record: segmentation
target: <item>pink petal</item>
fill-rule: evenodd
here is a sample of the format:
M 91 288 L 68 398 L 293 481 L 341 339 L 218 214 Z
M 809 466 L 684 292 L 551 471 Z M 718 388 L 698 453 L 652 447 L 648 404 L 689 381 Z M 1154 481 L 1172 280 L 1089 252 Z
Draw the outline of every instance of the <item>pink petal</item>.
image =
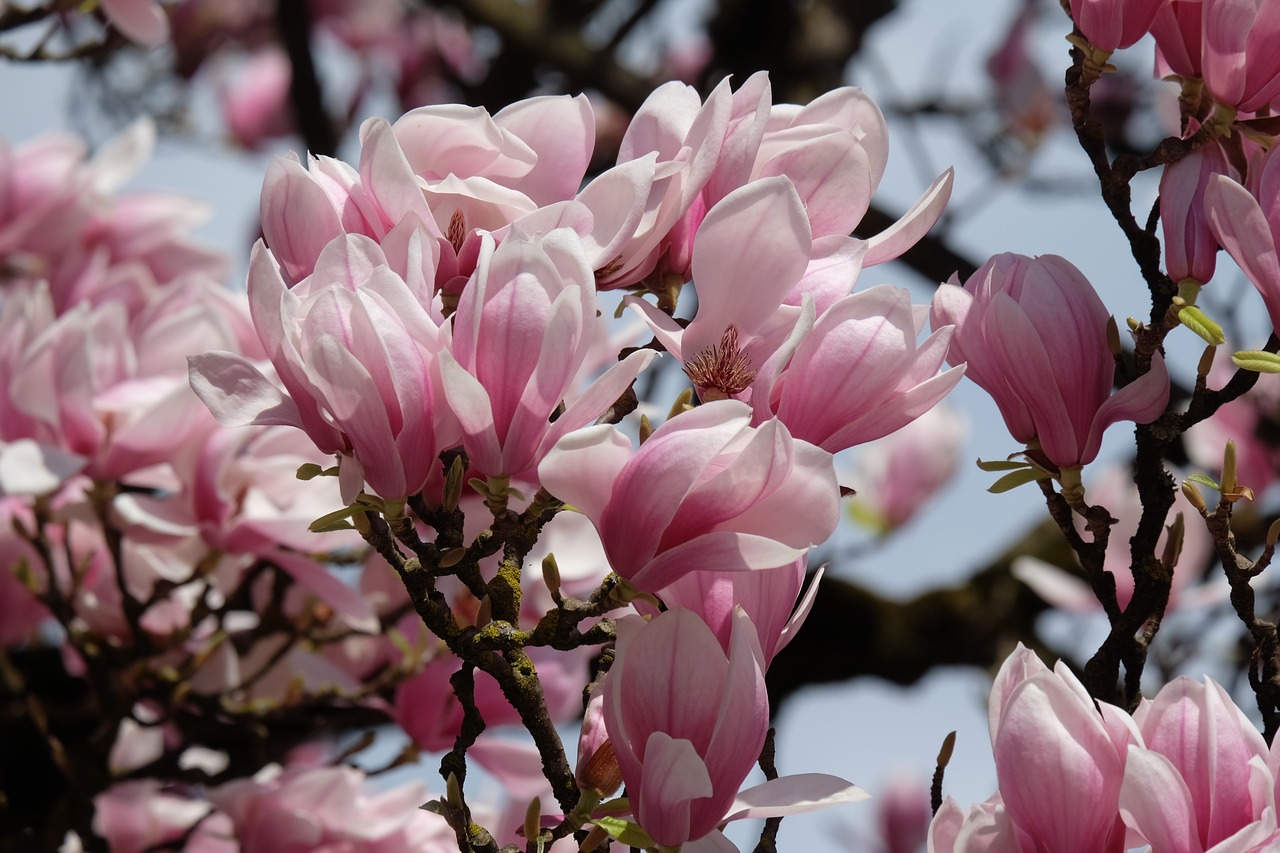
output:
M 699 302 L 698 312 L 688 329 L 686 349 L 697 352 L 716 343 L 731 323 L 744 333 L 754 332 L 778 307 L 807 268 L 811 241 L 809 226 L 800 198 L 787 178 L 759 180 L 731 193 L 708 212 L 696 237 L 692 266 Z
M 102 7 L 113 24 L 131 40 L 147 46 L 155 46 L 169 39 L 169 22 L 159 4 L 151 0 L 102 0 Z
M 301 419 L 294 401 L 287 397 L 250 362 L 238 354 L 222 351 L 214 351 L 188 357 L 190 383 L 194 392 L 224 426 L 243 426 L 251 424 L 301 426 Z
M 735 800 L 725 821 L 776 817 L 813 811 L 842 803 L 860 802 L 870 797 L 867 792 L 841 778 L 824 774 L 811 773 L 780 777 L 741 792 Z
M 954 168 L 948 168 L 925 192 L 917 202 L 894 223 L 880 233 L 867 240 L 867 252 L 863 262 L 864 266 L 872 266 L 898 257 L 909 248 L 917 243 L 938 221 L 950 197 L 953 184 Z

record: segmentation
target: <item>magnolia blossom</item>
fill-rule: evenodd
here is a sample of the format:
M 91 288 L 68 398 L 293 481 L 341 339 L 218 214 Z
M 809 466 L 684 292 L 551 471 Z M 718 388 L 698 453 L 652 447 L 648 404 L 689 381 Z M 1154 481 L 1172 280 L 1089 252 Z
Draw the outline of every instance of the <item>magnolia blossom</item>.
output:
M 812 239 L 803 204 L 790 180 L 778 176 L 752 183 L 729 194 L 705 216 L 695 241 L 692 266 L 699 302 L 696 316 L 685 329 L 648 302 L 634 298 L 630 300 L 668 351 L 681 362 L 702 399 L 750 399 L 757 374 L 791 334 L 801 309 L 781 304 L 807 270 Z
M 102 0 L 102 7 L 112 24 L 133 41 L 149 46 L 157 45 L 168 39 L 169 35 L 168 19 L 157 0 Z
M 944 403 L 934 407 L 910 423 L 859 451 L 851 475 L 851 483 L 856 489 L 853 507 L 854 517 L 880 532 L 889 532 L 905 525 L 954 475 L 968 430 L 965 420 Z
M 230 818 L 242 851 L 285 851 L 295 853 L 326 848 L 376 853 L 392 850 L 424 849 L 442 836 L 452 839 L 452 832 L 437 818 L 418 808 L 426 799 L 425 789 L 416 783 L 377 793 L 369 792 L 364 773 L 350 766 L 324 767 L 292 766 L 284 768 L 272 763 L 251 778 L 234 780 L 208 791 L 209 800 Z
M 917 346 L 917 313 L 906 290 L 883 285 L 841 299 L 824 312 L 801 338 L 784 366 L 780 358 L 762 370 L 759 393 L 751 398 L 757 420 L 774 414 L 798 437 L 834 452 L 891 434 L 933 407 L 958 383 L 966 370 L 962 363 L 938 375 L 953 333 L 949 325 L 938 328 Z
M 717 827 L 729 820 L 790 814 L 866 798 L 866 793 L 841 779 L 813 774 L 779 778 L 738 795 L 738 788 L 757 760 L 768 728 L 768 703 L 764 683 L 762 655 L 748 617 L 740 610 L 735 613 L 728 652 L 695 613 L 675 608 L 646 623 L 632 617 L 619 622 L 616 659 L 604 685 L 603 718 L 627 791 L 633 817 L 656 843 L 695 852 L 727 849 Z
M 657 591 L 690 571 L 710 569 L 721 571 L 774 568 L 792 563 L 812 545 L 825 541 L 838 523 L 838 490 L 830 454 L 796 439 L 776 419 L 752 428 L 748 407 L 734 400 L 706 404 L 666 422 L 633 453 L 629 440 L 616 428 L 602 424 L 566 435 L 543 459 L 538 471 L 543 487 L 590 518 L 599 532 L 613 570 L 641 590 Z
M 259 242 L 251 259 L 249 293 L 256 329 L 288 396 L 245 357 L 224 350 L 190 358 L 192 387 L 225 426 L 284 424 L 302 428 L 322 452 L 340 455 L 344 499 L 350 502 L 365 483 L 380 496 L 393 499 L 416 493 L 436 471 L 438 451 L 452 445 L 453 426 L 444 407 L 435 402 L 440 395 L 435 363 L 439 347 L 439 327 L 424 307 L 421 294 L 391 269 L 381 248 L 366 236 L 349 235 L 336 239 L 321 252 L 314 274 L 290 290 L 268 250 Z
M 986 263 L 961 287 L 956 280 L 940 286 L 934 298 L 931 315 L 934 326 L 951 323 L 956 327 L 946 359 L 953 364 L 967 361 L 967 375 L 994 398 L 1013 437 L 1027 445 L 1036 440 L 1047 461 L 1064 469 L 1092 462 L 1100 448 L 1103 431 L 1119 419 L 1147 423 L 1163 412 L 1169 397 L 1169 381 L 1162 355 L 1153 353 L 1150 370 L 1113 395 L 1114 361 L 1107 343 L 1108 316 L 1104 305 L 1085 277 L 1065 259 L 1050 254 L 1036 258 L 1002 253 Z
M 1160 853 L 1202 853 L 1206 851 L 1261 851 L 1280 842 L 1280 829 L 1277 825 L 1275 767 L 1265 740 L 1222 687 L 1208 677 L 1203 684 L 1182 676 L 1161 689 L 1153 700 L 1145 700 L 1133 716 L 1142 732 L 1145 747 L 1130 745 L 1119 799 L 1125 822 Z
M 930 825 L 930 853 L 976 853 L 990 851 L 1123 851 L 1145 842 L 1161 853 L 1221 853 L 1271 850 L 1280 839 L 1276 809 L 1276 756 L 1225 690 L 1208 678 L 1203 685 L 1184 677 L 1164 686 L 1152 700 L 1144 700 L 1132 718 L 1119 708 L 1092 699 L 1061 662 L 1052 673 L 1021 645 L 1003 665 L 992 689 L 989 711 L 1000 791 L 966 813 L 949 797 Z
M 1092 45 L 1101 50 L 1110 52 L 1131 46 L 1149 31 L 1157 11 L 1167 0 L 1071 0 L 1070 4 L 1072 16 L 1077 26 Z
M 1189 78 L 1201 77 L 1201 46 L 1203 34 L 1203 14 L 1205 7 L 1204 0 L 1169 0 L 1158 8 L 1151 30 L 1157 45 L 1157 74 L 1162 77 L 1173 74 Z
M 746 612 L 755 628 L 766 666 L 794 637 L 806 619 L 815 599 L 822 573 L 820 568 L 801 599 L 800 592 L 806 573 L 807 555 L 788 565 L 748 572 L 720 571 L 695 571 L 684 575 L 656 592 L 666 606 L 684 608 L 697 614 L 714 632 L 727 652 L 731 637 L 734 613 L 739 609 Z M 656 609 L 640 599 L 633 603 L 643 615 L 656 614 Z
M 293 132 L 294 126 L 288 105 L 288 96 L 292 78 L 292 65 L 286 52 L 281 47 L 272 45 L 261 49 L 253 54 L 221 84 L 219 93 L 223 115 L 229 133 L 236 143 L 248 149 L 256 149 L 269 139 L 285 136 Z
M 590 182 L 577 197 L 595 217 L 589 242 L 597 248 L 594 253 L 597 282 L 601 289 L 615 289 L 634 285 L 653 273 L 660 261 L 672 272 L 688 262 L 687 241 L 699 224 L 708 206 L 699 202 L 699 195 L 716 168 L 738 97 L 732 95 L 727 77 L 713 90 L 704 103 L 694 87 L 671 81 L 655 89 L 635 113 L 620 143 L 617 165 Z M 682 239 L 687 244 L 669 261 L 665 260 Z
M 1161 178 L 1160 195 L 1161 221 L 1164 240 L 1166 271 L 1175 282 L 1191 279 L 1202 284 L 1211 280 L 1215 269 L 1218 246 L 1210 227 L 1205 208 L 1205 192 L 1214 175 L 1235 176 L 1235 170 L 1230 166 L 1220 145 L 1212 143 L 1203 146 L 1165 167 Z
M 1118 707 L 1093 700 L 1083 686 L 1061 662 L 1052 672 L 1021 644 L 1001 667 L 992 688 L 989 705 L 989 721 L 999 789 L 998 795 L 965 813 L 950 797 L 936 815 L 930 828 L 929 847 L 931 853 L 963 853 L 1000 850 L 1089 851 L 1120 853 L 1126 849 L 1126 828 L 1120 818 L 1119 801 L 1128 745 L 1142 745 L 1142 737 L 1130 716 Z
M 789 178 L 763 178 L 728 194 L 705 216 L 694 244 L 692 266 L 699 298 L 698 312 L 685 329 L 643 299 L 630 300 L 668 351 L 681 361 L 702 400 L 735 398 L 751 403 L 758 423 L 776 414 L 793 434 L 832 452 L 889 434 L 931 407 L 960 380 L 962 368 L 934 377 L 945 355 L 950 329 L 942 329 L 916 348 L 917 318 L 905 291 L 884 286 L 847 297 L 861 264 L 862 250 L 852 253 L 813 241 L 805 206 Z M 814 322 L 815 305 L 807 308 L 783 303 L 798 293 L 813 293 L 827 307 Z M 810 257 L 816 247 L 821 260 Z
M 1199 50 L 1199 69 L 1206 88 L 1218 102 L 1246 113 L 1261 112 L 1280 96 L 1280 57 L 1271 47 L 1280 35 L 1280 9 L 1272 3 L 1255 0 L 1203 0 L 1200 4 L 1202 17 Z M 1184 25 L 1177 30 L 1184 38 L 1195 31 Z M 1166 55 L 1173 53 L 1173 49 L 1165 50 L 1168 40 L 1157 37 Z M 1198 49 L 1187 43 L 1183 49 L 1189 54 Z
M 1204 196 L 1209 226 L 1218 242 L 1231 256 L 1262 296 L 1273 327 L 1280 328 L 1280 259 L 1277 255 L 1280 233 L 1280 159 L 1273 148 L 1250 163 L 1248 189 L 1226 175 L 1214 175 L 1209 180 Z
M 115 302 L 131 318 L 165 287 L 179 278 L 205 276 L 219 280 L 227 270 L 226 258 L 190 240 L 189 231 L 209 217 L 210 207 L 193 199 L 157 192 L 117 194 L 118 189 L 142 168 L 154 148 L 155 128 L 149 120 L 138 121 L 102 146 L 90 160 L 81 139 L 52 133 L 14 147 L 0 139 L 0 254 L 4 259 L 6 293 L 47 288 L 58 314 L 87 303 Z
M 548 420 L 573 385 L 591 346 L 596 311 L 594 280 L 577 234 L 563 227 L 539 239 L 513 233 L 496 248 L 491 237 L 484 236 L 475 274 L 463 290 L 441 360 L 444 393 L 462 428 L 464 447 L 474 468 L 491 476 L 516 476 L 535 465 L 543 452 L 560 437 L 596 418 L 621 395 L 652 356 L 651 352 L 633 353 L 582 396 L 552 424 Z
M 142 853 L 147 850 L 185 840 L 184 849 L 210 853 L 227 849 L 217 845 L 210 833 L 197 830 L 194 838 L 183 839 L 195 823 L 208 815 L 212 808 L 209 803 L 166 792 L 162 784 L 155 779 L 137 779 L 118 783 L 94 798 L 94 831 L 110 844 L 110 849 L 119 853 Z

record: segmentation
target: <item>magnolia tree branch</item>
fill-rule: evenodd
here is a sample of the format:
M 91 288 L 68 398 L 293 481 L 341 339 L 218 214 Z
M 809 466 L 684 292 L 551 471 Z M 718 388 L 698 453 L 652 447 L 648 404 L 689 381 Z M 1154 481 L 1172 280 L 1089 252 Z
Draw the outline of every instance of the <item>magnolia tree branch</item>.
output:
M 1238 495 L 1228 494 L 1226 484 L 1215 511 L 1203 508 L 1201 512 L 1214 541 L 1218 556 L 1230 586 L 1230 597 L 1233 608 L 1254 642 L 1253 656 L 1248 672 L 1249 682 L 1255 693 L 1258 707 L 1264 722 L 1264 737 L 1271 743 L 1280 729 L 1280 640 L 1275 623 L 1258 617 L 1256 610 L 1256 595 L 1250 581 L 1257 577 L 1270 565 L 1276 545 L 1274 533 L 1269 534 L 1265 549 L 1256 561 L 1251 561 L 1237 552 L 1235 538 L 1231 528 L 1232 509 Z

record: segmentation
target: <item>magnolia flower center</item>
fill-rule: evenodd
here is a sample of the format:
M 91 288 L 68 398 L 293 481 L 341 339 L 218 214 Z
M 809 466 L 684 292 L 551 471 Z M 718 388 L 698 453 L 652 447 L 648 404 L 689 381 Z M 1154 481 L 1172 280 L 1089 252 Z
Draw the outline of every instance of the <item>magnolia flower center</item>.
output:
M 704 349 L 685 364 L 684 371 L 699 390 L 699 396 L 704 402 L 732 397 L 749 387 L 756 377 L 756 373 L 747 357 L 739 347 L 737 327 L 729 325 L 717 345 Z
M 451 217 L 447 231 L 447 238 L 452 245 L 456 253 L 460 253 L 467 233 L 466 219 L 461 209 L 455 209 Z
M 594 276 L 597 282 L 603 281 L 621 269 L 624 263 L 622 255 L 620 253 L 604 266 L 594 272 Z

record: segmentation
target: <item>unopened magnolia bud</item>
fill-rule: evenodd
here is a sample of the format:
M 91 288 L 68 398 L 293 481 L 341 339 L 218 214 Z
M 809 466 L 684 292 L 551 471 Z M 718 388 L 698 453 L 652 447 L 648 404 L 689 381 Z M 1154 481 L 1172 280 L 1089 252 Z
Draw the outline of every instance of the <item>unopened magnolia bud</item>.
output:
M 1197 383 L 1201 382 L 1206 379 L 1212 367 L 1217 347 L 1213 345 L 1209 345 L 1203 352 L 1197 366 Z
M 541 830 L 541 801 L 539 797 L 535 797 L 529 804 L 526 810 L 523 826 L 524 837 L 527 839 L 533 839 L 539 837 Z
M 1172 523 L 1167 527 L 1168 535 L 1163 553 L 1160 561 L 1171 570 L 1176 566 L 1183 547 L 1185 535 L 1185 521 L 1182 513 L 1177 513 Z
M 639 429 L 639 443 L 643 444 L 649 437 L 654 432 L 654 428 L 646 415 L 641 414 Z
M 1201 493 L 1194 483 L 1188 481 L 1184 481 L 1181 486 L 1182 493 L 1196 510 L 1202 512 L 1207 511 L 1207 505 Z
M 1237 487 L 1237 455 L 1234 441 L 1228 440 L 1225 447 L 1221 478 L 1221 493 L 1225 496 L 1235 494 Z
M 442 508 L 447 512 L 451 512 L 456 509 L 460 500 L 466 469 L 460 456 L 455 456 L 450 465 L 446 478 L 442 499 Z
M 685 388 L 677 397 L 673 403 L 668 413 L 668 420 L 688 410 L 691 406 L 693 395 L 693 388 Z
M 558 605 L 561 601 L 561 577 L 558 569 L 558 565 L 553 554 L 548 554 L 542 561 L 541 565 L 543 580 L 552 598 Z

